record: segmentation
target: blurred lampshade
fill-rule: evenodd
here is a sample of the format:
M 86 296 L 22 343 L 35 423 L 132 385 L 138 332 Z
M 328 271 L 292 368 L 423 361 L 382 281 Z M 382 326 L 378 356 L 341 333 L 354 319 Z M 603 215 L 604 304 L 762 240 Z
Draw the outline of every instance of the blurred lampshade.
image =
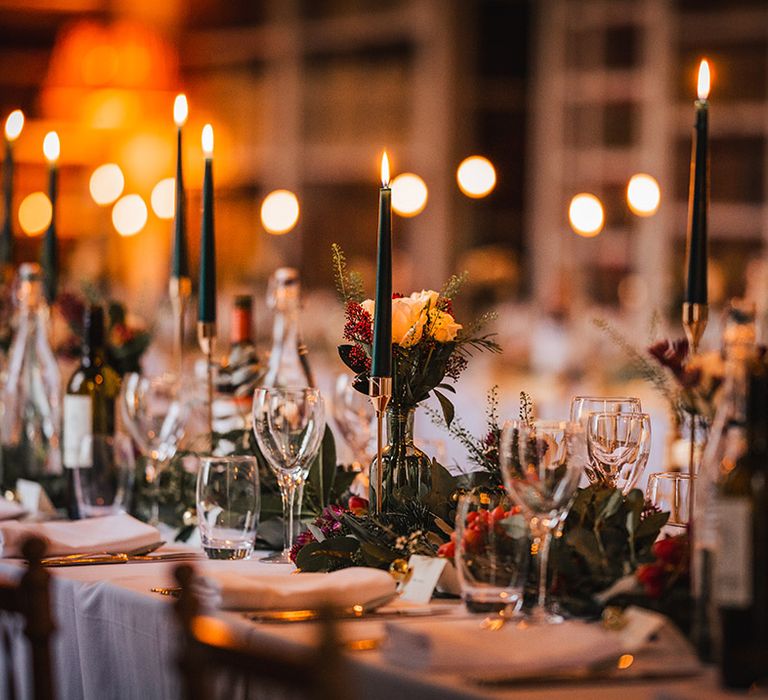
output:
M 487 158 L 480 156 L 471 156 L 462 161 L 457 170 L 457 179 L 460 190 L 467 196 L 473 198 L 483 198 L 492 192 L 496 184 L 496 174 L 494 166 Z
M 115 228 L 121 236 L 131 236 L 140 232 L 146 224 L 148 216 L 147 206 L 139 194 L 130 194 L 123 197 L 116 202 L 113 208 L 112 215 L 112 221 Z
M 90 193 L 95 203 L 101 206 L 106 206 L 116 201 L 123 192 L 125 181 L 122 171 L 118 165 L 113 163 L 109 163 L 100 166 L 94 170 L 90 178 L 89 187 Z
M 27 195 L 20 204 L 18 215 L 19 223 L 22 230 L 29 236 L 35 236 L 40 234 L 48 228 L 52 218 L 52 206 L 49 198 L 44 192 L 38 191 Z
M 627 192 L 627 200 L 630 210 L 635 214 L 642 217 L 646 217 L 651 216 L 656 213 L 659 207 L 661 194 L 659 185 L 657 181 L 653 176 L 647 174 L 639 173 L 632 176 L 628 183 Z
M 402 173 L 394 178 L 391 184 L 392 194 L 392 206 L 395 212 L 404 217 L 414 217 L 423 211 L 426 205 L 428 197 L 428 189 L 423 179 L 414 173 Z
M 569 209 L 569 220 L 574 232 L 583 237 L 593 237 L 599 234 L 603 227 L 604 223 L 604 216 L 603 207 L 600 201 L 595 195 L 588 193 L 581 193 L 572 198 Z
M 151 204 L 153 212 L 161 219 L 173 219 L 175 214 L 175 178 L 170 177 L 162 180 L 156 184 L 151 193 Z
M 278 235 L 287 233 L 292 230 L 298 221 L 300 210 L 298 199 L 294 193 L 288 190 L 280 189 L 268 194 L 261 207 L 261 220 L 264 227 L 269 233 Z

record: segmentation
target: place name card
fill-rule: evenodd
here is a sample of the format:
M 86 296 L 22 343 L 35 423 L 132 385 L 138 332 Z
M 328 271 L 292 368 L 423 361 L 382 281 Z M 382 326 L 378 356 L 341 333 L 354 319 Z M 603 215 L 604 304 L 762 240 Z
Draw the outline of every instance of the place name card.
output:
M 445 558 L 429 557 L 418 555 L 412 555 L 408 562 L 408 578 L 403 585 L 400 598 L 416 604 L 425 604 L 429 602 L 447 561 Z

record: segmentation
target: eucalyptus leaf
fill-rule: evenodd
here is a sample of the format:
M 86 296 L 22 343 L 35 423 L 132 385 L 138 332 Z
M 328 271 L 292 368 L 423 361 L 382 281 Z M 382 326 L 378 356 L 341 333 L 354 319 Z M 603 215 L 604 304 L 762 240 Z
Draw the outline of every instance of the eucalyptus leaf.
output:
M 342 537 L 329 538 L 321 542 L 311 542 L 300 549 L 296 559 L 296 566 L 302 571 L 310 572 L 331 571 L 350 565 L 354 554 L 359 550 L 359 541 L 352 537 L 344 536 Z
M 455 408 L 453 404 L 446 396 L 435 389 L 433 393 L 440 403 L 446 425 L 450 427 L 455 415 Z

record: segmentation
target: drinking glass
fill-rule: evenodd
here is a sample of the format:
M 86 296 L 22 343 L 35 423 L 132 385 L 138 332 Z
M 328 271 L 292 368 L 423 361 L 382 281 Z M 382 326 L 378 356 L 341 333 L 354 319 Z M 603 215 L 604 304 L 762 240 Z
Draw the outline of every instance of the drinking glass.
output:
M 260 491 L 258 465 L 254 456 L 206 456 L 202 458 L 197 478 L 196 495 L 197 514 L 202 545 L 208 558 L 233 560 L 247 558 L 252 554 L 260 513 Z
M 133 478 L 134 452 L 130 438 L 126 434 L 117 433 L 113 435 L 88 435 L 82 441 L 79 447 L 78 467 L 73 470 L 73 480 L 79 514 L 83 517 L 94 517 L 115 514 L 123 511 L 127 496 L 130 492 Z
M 338 376 L 334 386 L 334 391 L 331 409 L 334 422 L 353 454 L 353 470 L 362 471 L 370 462 L 372 457 L 369 448 L 372 436 L 372 406 L 367 396 L 354 389 L 352 375 L 346 373 Z
M 676 472 L 658 472 L 650 474 L 646 494 L 647 499 L 657 508 L 661 511 L 670 513 L 667 525 L 681 528 L 685 528 L 689 521 L 688 498 L 690 482 L 690 476 L 684 473 Z
M 189 411 L 190 402 L 184 400 L 179 383 L 173 375 L 145 376 L 135 373 L 130 373 L 124 377 L 121 391 L 120 402 L 122 419 L 146 460 L 145 473 L 145 480 L 155 492 L 149 521 L 156 524 L 159 520 L 159 505 L 156 492 L 158 476 L 176 452 L 179 443 L 184 434 Z
M 549 609 L 547 598 L 547 579 L 549 547 L 552 535 L 566 517 L 585 465 L 584 430 L 580 423 L 561 421 L 516 421 L 507 421 L 502 431 L 500 449 L 502 473 L 507 491 L 514 502 L 520 506 L 528 522 L 537 547 L 539 572 L 537 604 L 530 614 L 533 623 L 558 623 L 563 621 L 562 617 Z
M 587 424 L 587 446 L 591 467 L 599 481 L 621 490 L 625 495 L 631 490 L 646 467 L 650 451 L 651 433 L 650 415 L 642 413 L 590 413 Z
M 456 517 L 456 537 L 455 564 L 461 588 L 462 598 L 468 611 L 474 613 L 484 613 L 495 612 L 507 616 L 518 612 L 523 603 L 523 593 L 530 549 L 527 522 L 506 494 L 470 493 L 460 496 Z
M 588 416 L 593 413 L 638 413 L 642 412 L 640 399 L 635 397 L 617 396 L 613 397 L 595 396 L 576 396 L 571 400 L 570 411 L 570 420 L 574 422 L 580 422 L 583 426 L 586 434 Z M 585 473 L 590 483 L 597 483 L 601 481 L 599 473 L 588 463 L 585 469 Z M 585 440 L 584 448 L 588 447 Z
M 290 563 L 290 550 L 293 544 L 294 532 L 294 503 L 297 491 L 303 488 L 311 463 L 319 449 L 325 429 L 324 403 L 319 391 L 313 388 L 260 388 L 254 393 L 253 412 L 253 427 L 258 446 L 278 480 L 281 493 L 283 510 L 284 548 L 281 553 L 267 557 L 265 561 L 280 563 Z

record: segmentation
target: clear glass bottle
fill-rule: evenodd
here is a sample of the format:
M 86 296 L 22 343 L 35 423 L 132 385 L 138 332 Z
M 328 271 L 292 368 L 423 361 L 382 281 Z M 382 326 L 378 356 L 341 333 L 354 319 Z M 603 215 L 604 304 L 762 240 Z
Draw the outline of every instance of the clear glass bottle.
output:
M 263 387 L 292 388 L 315 387 L 314 379 L 310 366 L 306 347 L 303 343 L 300 327 L 301 291 L 299 272 L 294 268 L 277 268 L 270 280 L 267 293 L 267 303 L 274 311 L 273 336 L 266 374 L 262 383 Z M 304 479 L 296 484 L 294 523 L 294 538 L 300 528 L 304 486 Z
M 751 368 L 757 355 L 754 304 L 743 300 L 732 300 L 722 341 L 725 365 L 723 385 L 719 396 L 718 405 L 703 457 L 701 470 L 696 479 L 692 556 L 692 576 L 694 603 L 694 615 L 692 632 L 698 653 L 703 660 L 712 660 L 719 645 L 719 628 L 712 588 L 714 566 L 718 547 L 717 494 L 721 481 L 746 450 L 747 392 Z
M 214 427 L 216 431 L 221 432 L 238 429 L 251 429 L 251 405 L 254 391 L 259 384 L 264 372 L 254 339 L 253 326 L 253 297 L 249 295 L 239 295 L 234 298 L 231 319 L 230 344 L 229 352 L 217 370 L 216 377 L 217 396 L 214 405 Z
M 309 363 L 307 351 L 302 339 L 300 329 L 300 280 L 298 270 L 291 268 L 279 268 L 275 272 L 269 282 L 267 303 L 274 311 L 273 337 L 266 375 L 262 386 L 284 388 L 314 387 L 314 379 Z
M 49 308 L 44 296 L 42 268 L 36 263 L 24 263 L 19 269 L 18 299 L 19 303 L 16 331 L 8 355 L 7 375 L 2 390 L 3 411 L 0 420 L 0 442 L 2 446 L 2 483 L 5 489 L 14 489 L 18 477 L 40 482 L 56 507 L 65 507 L 67 499 L 66 484 L 62 471 L 62 459 L 60 441 L 61 417 L 61 378 L 58 366 L 49 342 Z

